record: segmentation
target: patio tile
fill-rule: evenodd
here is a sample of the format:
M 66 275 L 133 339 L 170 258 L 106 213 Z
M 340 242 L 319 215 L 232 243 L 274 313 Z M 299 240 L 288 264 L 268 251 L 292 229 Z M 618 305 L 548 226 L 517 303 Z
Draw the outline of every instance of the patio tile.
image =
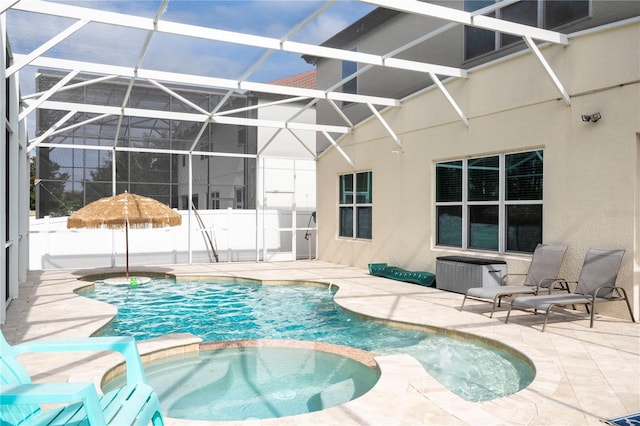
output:
M 440 327 L 450 333 L 470 333 L 480 339 L 504 343 L 523 353 L 535 364 L 536 377 L 529 387 L 511 396 L 479 403 L 466 401 L 450 392 L 428 374 L 417 361 L 407 355 L 378 356 L 383 375 L 376 387 L 365 395 L 346 404 L 319 412 L 277 419 L 235 422 L 196 422 L 168 419 L 168 425 L 206 425 L 234 424 L 279 425 L 334 424 L 372 425 L 461 424 L 568 425 L 599 424 L 601 419 L 640 410 L 640 326 L 624 319 L 598 317 L 593 329 L 589 329 L 589 318 L 585 313 L 568 311 L 551 315 L 545 333 L 540 332 L 543 316 L 513 311 L 509 324 L 504 324 L 506 303 L 489 319 L 489 304 L 470 300 L 459 312 L 463 295 L 367 275 L 369 271 L 318 261 L 293 262 L 175 265 L 137 269 L 150 271 L 159 270 L 179 276 L 235 276 L 265 280 L 309 280 L 339 286 L 335 301 L 346 308 L 368 316 L 411 324 Z M 113 272 L 109 269 L 79 271 L 47 271 L 29 272 L 27 283 L 20 288 L 20 297 L 10 304 L 2 331 L 10 343 L 41 339 L 90 336 L 115 314 L 115 309 L 99 302 L 78 298 L 72 290 L 90 283 L 77 280 L 83 275 Z M 21 360 L 37 382 L 91 380 L 99 384 L 104 372 L 119 362 L 114 357 L 98 353 L 76 355 L 62 359 L 43 359 L 41 355 L 22 355 Z M 196 346 L 198 339 L 190 335 L 177 335 L 138 344 L 144 358 L 152 358 L 165 348 L 179 351 Z

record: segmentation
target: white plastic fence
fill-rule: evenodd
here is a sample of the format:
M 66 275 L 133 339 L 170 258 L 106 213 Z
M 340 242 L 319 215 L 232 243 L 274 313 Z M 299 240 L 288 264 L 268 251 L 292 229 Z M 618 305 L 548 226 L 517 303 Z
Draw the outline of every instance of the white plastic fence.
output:
M 179 211 L 183 217 L 182 225 L 170 228 L 129 229 L 129 266 L 178 264 L 215 262 L 202 233 L 208 231 L 216 246 L 220 262 L 240 261 L 309 259 L 315 257 L 315 223 L 311 222 L 312 229 L 298 227 L 294 232 L 285 228 L 292 223 L 291 211 L 269 210 L 256 214 L 255 210 L 199 210 L 205 228 L 201 229 L 194 215 L 189 222 L 188 211 Z M 125 230 L 93 229 L 78 229 L 70 230 L 66 228 L 67 217 L 46 218 L 40 219 L 30 218 L 29 245 L 29 270 L 39 270 L 102 267 L 124 267 L 126 260 Z M 311 212 L 297 211 L 296 224 L 307 226 Z M 303 238 L 308 231 L 310 241 Z M 266 257 L 264 249 L 263 236 L 266 243 Z

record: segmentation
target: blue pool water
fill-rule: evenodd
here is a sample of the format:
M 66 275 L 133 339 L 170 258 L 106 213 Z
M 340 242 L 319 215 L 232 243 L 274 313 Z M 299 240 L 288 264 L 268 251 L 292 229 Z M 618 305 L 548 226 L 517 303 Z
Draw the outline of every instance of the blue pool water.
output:
M 167 416 L 181 419 L 227 421 L 281 417 L 317 411 L 345 403 L 362 395 L 372 388 L 379 378 L 379 372 L 352 359 L 329 353 L 306 348 L 260 346 L 202 350 L 198 353 L 150 362 L 145 368 L 148 381 L 159 395 L 163 409 Z M 108 391 L 124 385 L 125 379 L 123 375 L 105 384 L 104 389 Z
M 173 333 L 191 332 L 206 341 L 223 341 L 243 339 L 289 339 L 325 342 L 349 346 L 373 352 L 380 355 L 399 353 L 410 354 L 418 360 L 432 376 L 453 392 L 468 401 L 485 401 L 512 394 L 528 385 L 533 379 L 535 372 L 529 364 L 505 351 L 472 340 L 458 339 L 438 334 L 386 326 L 373 321 L 361 320 L 339 308 L 333 301 L 334 293 L 325 288 L 303 285 L 261 285 L 249 282 L 230 282 L 210 280 L 176 281 L 169 279 L 156 279 L 153 283 L 135 287 L 98 285 L 82 291 L 81 295 L 103 301 L 118 307 L 118 315 L 107 328 L 102 330 L 101 335 L 129 335 L 141 340 Z

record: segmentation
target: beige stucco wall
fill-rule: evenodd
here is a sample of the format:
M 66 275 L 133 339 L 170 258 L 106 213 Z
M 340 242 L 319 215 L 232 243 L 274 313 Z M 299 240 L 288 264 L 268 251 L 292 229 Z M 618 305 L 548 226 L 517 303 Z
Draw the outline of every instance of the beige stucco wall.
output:
M 435 258 L 444 255 L 459 254 L 495 257 L 496 253 L 463 252 L 435 247 L 434 162 L 443 160 L 539 148 L 544 149 L 544 243 L 561 242 L 569 246 L 561 274 L 568 279 L 576 279 L 588 247 L 627 249 L 618 280 L 633 296 L 635 314 L 639 312 L 639 216 L 640 108 L 640 24 L 634 23 L 574 37 L 570 46 L 543 46 L 542 52 L 571 97 L 571 106 L 566 105 L 540 63 L 533 54 L 516 55 L 497 63 L 474 70 L 468 79 L 451 80 L 446 86 L 469 119 L 469 127 L 461 121 L 439 91 L 429 90 L 404 102 L 402 107 L 385 111 L 383 116 L 402 140 L 402 152 L 377 120 L 368 120 L 338 142 L 355 164 L 353 169 L 334 148 L 327 151 L 318 160 L 318 257 L 324 260 L 362 267 L 373 262 L 385 262 L 409 269 L 435 271 Z M 361 170 L 373 170 L 373 240 L 361 241 L 338 238 L 338 175 Z M 509 272 L 525 272 L 530 258 L 526 255 L 500 254 L 508 263 Z M 601 312 L 619 316 L 626 315 L 623 303 L 609 303 Z M 583 123 L 579 116 L 596 112 L 603 114 L 598 123 Z

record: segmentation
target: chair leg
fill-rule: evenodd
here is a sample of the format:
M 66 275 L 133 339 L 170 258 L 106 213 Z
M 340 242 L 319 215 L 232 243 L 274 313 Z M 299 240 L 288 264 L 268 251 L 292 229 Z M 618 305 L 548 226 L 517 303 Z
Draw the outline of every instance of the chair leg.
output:
M 499 307 L 500 305 L 501 297 L 499 296 L 495 296 L 493 302 L 492 310 L 490 314 L 490 318 L 492 318 L 496 308 L 496 303 Z
M 623 299 L 625 302 L 629 312 L 632 322 L 636 322 L 630 303 L 628 299 L 627 294 L 625 289 L 621 287 L 617 287 L 613 290 L 615 290 L 617 294 L 618 300 Z M 591 312 L 589 312 L 589 305 L 586 305 L 587 312 L 591 314 L 590 317 L 590 328 L 593 328 L 595 312 L 596 310 L 596 299 L 594 298 L 592 302 Z
M 461 306 L 459 310 L 462 311 L 465 303 L 466 301 L 467 296 L 465 293 L 465 295 L 462 302 Z
M 624 299 L 631 317 L 632 322 L 636 322 L 630 303 L 627 296 L 626 290 L 623 288 L 620 287 L 615 289 L 619 291 L 618 292 L 619 295 L 621 290 L 622 292 L 622 296 Z
M 545 314 L 544 322 L 543 323 L 542 332 L 544 332 L 547 324 L 548 318 L 551 308 L 554 305 L 549 305 L 551 306 L 547 307 Z
M 505 319 L 505 324 L 508 323 L 512 308 L 512 304 L 510 304 L 509 311 L 508 310 L 507 315 Z

